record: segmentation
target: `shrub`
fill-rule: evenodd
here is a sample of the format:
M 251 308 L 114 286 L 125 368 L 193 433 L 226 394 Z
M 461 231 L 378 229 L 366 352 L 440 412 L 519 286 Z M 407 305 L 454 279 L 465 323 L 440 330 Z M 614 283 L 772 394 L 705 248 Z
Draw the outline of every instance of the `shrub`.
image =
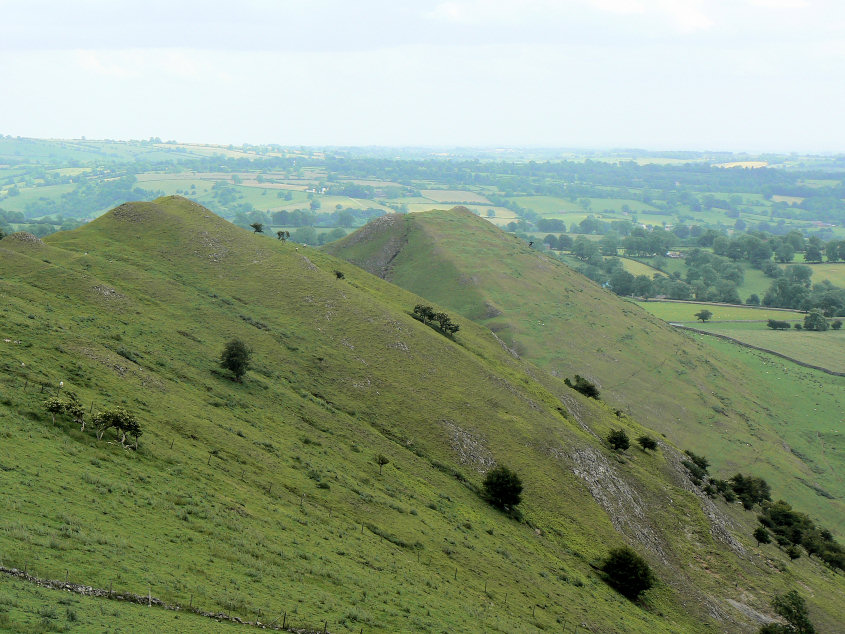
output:
M 643 435 L 637 438 L 637 443 L 641 446 L 644 451 L 657 449 L 657 441 L 647 435 Z
M 567 377 L 564 381 L 566 385 L 587 396 L 594 399 L 599 400 L 600 396 L 600 393 L 596 385 L 578 374 L 576 374 L 574 378 L 575 380 L 573 384 Z
M 767 544 L 771 543 L 771 537 L 768 531 L 762 526 L 758 526 L 753 532 L 753 536 L 757 542 L 758 547 L 762 544 Z
M 620 429 L 618 430 L 612 430 L 608 435 L 606 439 L 612 449 L 618 451 L 623 451 L 629 448 L 630 444 L 629 438 L 624 430 Z
M 841 329 L 843 323 L 841 319 L 835 319 L 830 325 L 833 330 L 837 330 Z
M 502 464 L 488 472 L 483 483 L 484 494 L 487 500 L 494 506 L 501 509 L 511 509 L 521 502 L 521 494 L 523 487 L 520 479 L 517 474 Z
M 796 591 L 792 590 L 783 595 L 776 595 L 771 602 L 776 613 L 787 621 L 788 626 L 776 624 L 763 626 L 760 631 L 761 634 L 770 633 L 781 633 L 792 632 L 798 634 L 815 634 L 815 629 L 810 620 L 805 601 Z
M 641 593 L 652 587 L 655 579 L 646 561 L 629 548 L 625 547 L 611 550 L 601 567 L 609 584 L 624 596 L 631 600 L 636 600 Z

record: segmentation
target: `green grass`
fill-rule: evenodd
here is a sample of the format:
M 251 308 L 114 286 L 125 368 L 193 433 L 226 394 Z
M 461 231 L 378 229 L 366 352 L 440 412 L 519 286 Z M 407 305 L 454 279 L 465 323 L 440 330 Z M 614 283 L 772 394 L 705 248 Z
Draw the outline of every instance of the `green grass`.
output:
M 711 511 L 685 487 L 678 451 L 668 442 L 653 456 L 633 450 L 618 458 L 597 440 L 621 424 L 634 436 L 649 431 L 605 405 L 585 399 L 539 369 L 510 355 L 486 329 L 464 319 L 454 341 L 419 323 L 407 313 L 422 299 L 317 251 L 240 230 L 182 198 L 125 206 L 78 230 L 49 237 L 45 247 L 8 238 L 0 242 L 3 332 L 0 383 L 2 489 L 0 493 L 0 560 L 36 574 L 122 590 L 215 609 L 246 619 L 285 612 L 294 626 L 318 628 L 327 620 L 330 631 L 527 631 L 556 629 L 564 618 L 599 631 L 707 631 L 710 601 L 746 590 L 755 609 L 768 611 L 768 597 L 799 582 L 812 589 L 811 606 L 817 623 L 832 624 L 842 581 L 806 557 L 793 563 L 775 547 L 740 558 L 717 534 L 709 516 L 725 520 L 748 550 L 755 516 L 719 502 Z M 145 430 L 138 452 L 122 449 L 110 435 L 101 441 L 62 418 L 54 425 L 40 403 L 61 381 L 92 409 L 121 404 L 137 413 Z M 610 546 L 628 542 L 648 558 L 661 580 L 641 607 L 619 598 L 593 571 Z M 479 498 L 482 464 L 491 459 L 515 469 L 524 480 L 523 523 L 507 518 Z M 115 627 L 167 630 L 167 612 L 136 622 L 130 608 L 93 600 L 74 607 L 80 622 L 98 629 L 104 614 L 116 609 Z M 224 341 L 241 336 L 256 352 L 243 384 L 234 382 L 216 367 Z M 36 606 L 31 587 L 3 586 L 4 600 L 21 604 L 7 619 L 26 627 L 33 609 L 50 609 L 52 593 Z M 727 606 L 719 626 L 734 630 L 754 627 L 741 613 Z M 515 238 L 501 258 L 536 257 Z M 391 459 L 381 476 L 373 457 L 379 453 Z M 577 470 L 595 473 L 593 494 Z
M 764 323 L 742 323 L 720 324 L 716 321 L 695 327 L 729 336 L 743 342 L 783 354 L 800 361 L 839 372 L 845 372 L 845 332 L 830 330 L 823 332 L 812 332 L 800 330 L 775 331 L 766 327 Z
M 774 310 L 763 307 L 740 306 L 715 304 L 650 301 L 648 302 L 634 302 L 651 314 L 667 322 L 697 322 L 695 314 L 703 309 L 709 309 L 713 314 L 710 320 L 714 322 L 740 320 L 766 321 L 770 319 L 790 321 L 803 321 L 805 314 L 798 311 Z
M 841 288 L 845 287 L 845 262 L 837 263 L 808 264 L 813 270 L 813 274 L 811 279 L 813 283 L 819 283 L 825 280 L 829 280 L 833 285 Z
M 598 384 L 605 401 L 665 435 L 681 447 L 693 449 L 702 442 L 700 425 L 715 425 L 720 433 L 706 442 L 716 468 L 730 473 L 752 469 L 761 445 L 776 467 L 766 471 L 775 490 L 838 531 L 845 530 L 842 511 L 845 487 L 836 475 L 843 463 L 842 444 L 820 456 L 820 445 L 811 445 L 805 462 L 780 442 L 778 429 L 805 415 L 804 404 L 785 399 L 775 407 L 768 404 L 768 391 L 757 391 L 748 377 L 767 370 L 756 361 L 741 355 L 713 355 L 710 346 L 675 330 L 646 311 L 659 310 L 666 319 L 692 321 L 704 305 L 647 303 L 643 308 L 612 295 L 549 256 L 528 249 L 526 244 L 465 213 L 435 212 L 398 219 L 389 229 L 364 237 L 367 228 L 325 248 L 365 267 L 391 243 L 404 245 L 391 261 L 389 280 L 448 307 L 492 330 L 519 354 L 562 378 L 578 373 Z M 717 319 L 803 318 L 803 314 L 738 307 L 711 306 Z M 839 418 L 842 403 L 829 395 L 845 384 L 842 378 L 824 375 L 818 380 L 831 384 L 831 389 L 813 405 L 814 415 L 829 421 Z M 805 373 L 786 373 L 780 378 L 789 394 L 816 391 L 816 379 Z M 824 489 L 833 499 L 819 494 L 816 485 Z
M 61 184 L 36 187 L 21 188 L 18 196 L 3 198 L 1 207 L 5 210 L 10 211 L 24 211 L 27 205 L 32 204 L 37 205 L 42 198 L 52 200 L 56 200 L 63 194 L 72 191 L 76 186 L 73 184 Z M 36 211 L 31 215 L 37 217 L 41 215 Z

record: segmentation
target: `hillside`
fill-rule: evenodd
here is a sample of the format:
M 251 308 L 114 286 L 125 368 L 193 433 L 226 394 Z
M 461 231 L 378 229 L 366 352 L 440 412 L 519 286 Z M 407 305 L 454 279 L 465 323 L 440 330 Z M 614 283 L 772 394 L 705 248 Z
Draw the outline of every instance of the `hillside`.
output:
M 845 379 L 799 367 L 750 350 L 725 350 L 718 343 L 680 333 L 632 303 L 613 295 L 553 258 L 536 251 L 468 211 L 460 209 L 380 218 L 344 239 L 325 247 L 327 251 L 461 314 L 493 331 L 522 357 L 563 378 L 579 373 L 597 384 L 605 401 L 663 434 L 678 445 L 710 457 L 722 478 L 751 470 L 771 483 L 776 495 L 792 502 L 841 535 L 845 534 L 845 441 L 835 425 L 845 408 Z
M 143 595 L 254 620 L 332 631 L 530 631 L 571 626 L 594 632 L 756 631 L 774 593 L 800 588 L 821 631 L 833 631 L 843 595 L 842 578 L 807 556 L 793 562 L 775 546 L 754 547 L 755 514 L 704 496 L 691 485 L 670 438 L 654 454 L 632 449 L 619 456 L 599 440 L 620 424 L 633 438 L 646 431 L 635 420 L 572 391 L 559 380 L 516 357 L 487 328 L 463 319 L 453 340 L 409 316 L 421 298 L 324 253 L 243 231 L 181 197 L 121 205 L 81 229 L 52 235 L 44 241 L 19 233 L 0 240 L 0 284 L 3 354 L 0 358 L 0 475 L 0 563 L 41 576 Z M 84 631 L 133 623 L 135 608 L 91 598 L 68 604 L 67 594 L 5 579 L 0 586 L 0 627 L 30 632 L 35 627 Z M 628 543 L 648 559 L 660 582 L 637 605 L 605 585 L 595 568 L 610 548 Z M 519 473 L 525 485 L 521 522 L 494 509 L 477 494 L 485 470 L 504 463 Z M 110 431 L 99 442 L 90 427 L 90 412 L 119 405 L 137 414 L 143 430 L 138 451 L 123 448 Z M 221 349 L 233 336 L 243 338 L 254 351 L 252 368 L 239 383 L 218 367 Z M 47 395 L 78 394 L 89 422 L 85 430 L 60 415 L 54 424 L 42 405 Z M 151 609 L 144 623 L 160 631 L 201 631 L 216 624 Z M 390 461 L 381 471 L 375 460 L 380 453 Z

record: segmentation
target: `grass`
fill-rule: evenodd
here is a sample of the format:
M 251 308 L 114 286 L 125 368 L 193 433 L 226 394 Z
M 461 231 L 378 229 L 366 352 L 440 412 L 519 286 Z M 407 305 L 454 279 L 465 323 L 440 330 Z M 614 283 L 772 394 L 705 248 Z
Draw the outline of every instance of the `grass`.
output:
M 181 198 L 124 207 L 77 231 L 51 236 L 46 246 L 3 240 L 2 317 L 4 339 L 0 378 L 2 505 L 0 557 L 5 565 L 25 566 L 40 576 L 108 587 L 219 610 L 247 619 L 287 612 L 289 624 L 340 631 L 531 631 L 578 621 L 595 630 L 706 631 L 709 597 L 746 590 L 755 609 L 767 611 L 767 597 L 800 582 L 812 588 L 811 607 L 819 624 L 832 623 L 841 581 L 805 557 L 793 564 L 776 548 L 742 559 L 717 537 L 699 498 L 679 486 L 678 453 L 668 441 L 654 456 L 631 450 L 621 458 L 597 441 L 621 423 L 632 437 L 649 431 L 627 416 L 620 420 L 607 405 L 585 399 L 527 362 L 513 358 L 487 330 L 464 319 L 454 341 L 415 321 L 407 312 L 422 299 L 322 253 L 242 231 Z M 52 392 L 60 380 L 93 410 L 118 403 L 136 412 L 145 430 L 138 452 L 125 450 L 109 436 L 103 442 L 60 417 L 54 426 L 42 408 L 41 386 Z M 635 544 L 656 568 L 660 582 L 642 606 L 628 603 L 607 587 L 593 571 L 609 545 Z M 517 471 L 524 481 L 523 523 L 509 519 L 480 500 L 481 464 L 490 458 Z M 93 630 L 113 608 L 117 627 L 190 630 L 190 621 L 168 628 L 169 615 L 138 617 L 128 608 L 92 600 L 71 605 L 80 623 Z M 237 335 L 255 349 L 252 368 L 241 384 L 228 379 L 216 366 L 222 344 Z M 32 586 L 3 585 L 3 600 L 25 606 L 8 612 L 8 622 L 30 627 L 32 610 L 57 610 L 49 592 L 35 603 Z M 754 515 L 720 503 L 715 516 L 728 518 L 739 541 L 749 547 Z M 498 248 L 501 261 L 537 257 L 515 240 Z M 730 629 L 751 628 L 744 615 L 729 608 L 721 624 Z M 422 263 L 433 276 L 451 273 L 431 260 Z M 589 487 L 575 469 L 596 473 Z M 391 460 L 379 476 L 378 453 Z M 826 448 L 834 455 L 836 438 L 825 437 Z M 445 218 L 457 231 L 466 220 Z M 119 354 L 130 349 L 137 363 Z
M 761 323 L 741 323 L 721 324 L 716 321 L 695 327 L 732 337 L 743 342 L 777 352 L 798 360 L 838 372 L 845 372 L 845 332 L 830 330 L 823 332 L 815 332 L 791 330 L 785 331 L 773 331 Z
M 805 314 L 798 311 L 775 310 L 759 307 L 714 304 L 651 301 L 647 302 L 634 302 L 639 306 L 653 315 L 667 322 L 694 322 L 698 321 L 694 314 L 706 308 L 712 312 L 711 322 L 728 321 L 760 321 L 764 323 L 769 319 L 792 321 L 803 321 Z
M 530 631 L 578 621 L 595 630 L 707 631 L 709 598 L 726 591 L 725 578 L 754 594 L 755 609 L 768 610 L 766 596 L 799 581 L 814 589 L 811 605 L 821 623 L 832 622 L 839 581 L 806 557 L 793 564 L 778 550 L 743 559 L 714 535 L 708 513 L 697 496 L 678 485 L 677 450 L 667 440 L 659 453 L 615 455 L 598 440 L 621 423 L 632 437 L 650 431 L 607 405 L 583 398 L 546 373 L 506 352 L 489 330 L 464 319 L 454 341 L 415 321 L 408 313 L 422 299 L 323 253 L 240 230 L 182 198 L 124 206 L 77 231 L 52 235 L 44 246 L 7 239 L 0 243 L 3 336 L 0 381 L 2 493 L 0 561 L 45 576 L 133 592 L 249 618 L 287 612 L 289 624 L 342 631 Z M 138 452 L 123 449 L 110 434 L 102 441 L 60 417 L 54 425 L 40 404 L 61 382 L 93 410 L 119 404 L 136 412 L 145 431 Z M 622 600 L 593 571 L 610 546 L 632 543 L 652 562 L 661 581 L 642 606 Z M 512 467 L 525 482 L 522 523 L 505 517 L 478 497 L 483 466 L 489 459 Z M 241 336 L 256 352 L 243 384 L 232 381 L 216 365 L 224 341 Z M 30 588 L 4 584 L 3 599 L 25 606 L 7 618 L 26 629 L 33 609 L 55 610 L 51 592 L 36 606 Z M 119 611 L 114 623 L 135 627 L 133 611 L 91 600 L 72 606 L 81 624 L 99 628 L 98 609 Z M 529 272 L 515 265 L 526 256 L 539 267 L 553 266 L 508 237 L 497 253 L 527 279 Z M 737 538 L 748 547 L 754 514 L 739 513 L 733 523 Z M 577 295 L 595 292 L 584 284 L 562 299 L 574 313 L 590 305 Z M 442 280 L 455 272 L 429 258 L 422 268 Z M 721 622 L 730 629 L 750 627 L 742 613 L 730 611 Z M 167 629 L 165 612 L 139 625 Z M 459 231 L 466 219 L 453 215 L 442 220 Z M 722 504 L 717 515 L 731 518 L 738 510 Z M 391 460 L 379 476 L 378 453 Z M 608 309 L 639 310 L 619 302 Z
M 771 370 L 757 358 L 741 354 L 714 354 L 711 343 L 679 332 L 646 311 L 656 310 L 668 320 L 694 321 L 700 305 L 650 302 L 641 307 L 614 296 L 547 255 L 528 249 L 526 244 L 467 214 L 435 212 L 407 217 L 391 226 L 395 234 L 401 234 L 404 246 L 391 261 L 390 280 L 489 328 L 518 354 L 560 377 L 572 377 L 576 372 L 599 385 L 603 400 L 683 447 L 693 449 L 703 442 L 717 469 L 731 474 L 739 470 L 753 470 L 761 450 L 774 466 L 765 472 L 774 489 L 839 532 L 845 530 L 842 522 L 845 487 L 835 474 L 843 467 L 841 442 L 833 438 L 825 451 L 819 443 L 809 443 L 801 459 L 780 441 L 780 430 L 807 415 L 806 402 L 780 398 L 780 394 L 818 393 L 818 383 L 826 385 L 810 409 L 820 420 L 838 420 L 843 403 L 833 395 L 843 386 L 843 378 L 777 369 L 782 390 L 770 400 L 769 391 L 756 386 L 752 377 Z M 360 240 L 354 234 L 325 248 L 364 266 L 388 240 L 382 233 L 379 242 Z M 767 319 L 770 314 L 779 319 L 803 319 L 803 314 L 738 307 L 712 306 L 716 319 Z M 704 428 L 719 431 L 702 441 Z M 830 497 L 818 493 L 821 487 Z

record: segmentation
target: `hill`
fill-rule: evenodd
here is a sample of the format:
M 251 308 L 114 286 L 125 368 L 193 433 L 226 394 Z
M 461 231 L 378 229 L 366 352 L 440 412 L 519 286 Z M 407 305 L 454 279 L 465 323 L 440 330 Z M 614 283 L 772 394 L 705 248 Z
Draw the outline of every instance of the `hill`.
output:
M 791 365 L 776 358 L 746 350 L 725 350 L 718 343 L 680 333 L 635 305 L 612 294 L 548 255 L 529 249 L 527 244 L 460 207 L 454 210 L 390 216 L 376 220 L 341 241 L 325 246 L 326 250 L 430 300 L 450 308 L 496 333 L 514 352 L 563 378 L 578 373 L 599 385 L 603 400 L 665 435 L 680 446 L 709 456 L 723 477 L 751 470 L 771 482 L 778 495 L 809 512 L 841 535 L 845 532 L 845 483 L 841 477 L 845 460 L 845 442 L 833 423 L 845 409 L 845 379 Z M 689 307 L 690 320 L 697 308 Z
M 772 545 L 757 550 L 750 535 L 755 515 L 705 496 L 689 482 L 678 448 L 662 439 L 657 452 L 611 452 L 600 439 L 620 424 L 633 437 L 649 431 L 510 353 L 488 329 L 463 320 L 455 338 L 446 337 L 408 314 L 421 298 L 323 253 L 240 230 L 186 199 L 172 197 L 121 206 L 79 229 L 39 240 L 19 233 L 0 240 L 2 315 L 0 488 L 0 563 L 43 578 L 62 579 L 265 622 L 333 631 L 530 631 L 577 625 L 589 631 L 755 631 L 774 593 L 800 587 L 819 626 L 833 628 L 843 591 L 842 578 L 808 556 L 794 562 Z M 67 594 L 4 578 L 0 591 L 0 628 L 24 630 L 128 626 L 138 608 Z M 660 580 L 639 604 L 621 598 L 595 571 L 609 548 L 629 543 L 648 560 Z M 493 464 L 509 465 L 525 483 L 520 520 L 492 508 L 478 493 L 484 473 Z M 125 448 L 110 431 L 99 441 L 90 428 L 90 414 L 117 405 L 137 415 L 143 431 L 137 451 Z M 254 350 L 251 368 L 240 383 L 218 367 L 223 344 L 238 336 Z M 59 415 L 54 423 L 42 404 L 48 395 L 73 392 L 85 406 L 87 429 Z M 160 631 L 201 630 L 216 623 L 151 609 L 143 622 Z

